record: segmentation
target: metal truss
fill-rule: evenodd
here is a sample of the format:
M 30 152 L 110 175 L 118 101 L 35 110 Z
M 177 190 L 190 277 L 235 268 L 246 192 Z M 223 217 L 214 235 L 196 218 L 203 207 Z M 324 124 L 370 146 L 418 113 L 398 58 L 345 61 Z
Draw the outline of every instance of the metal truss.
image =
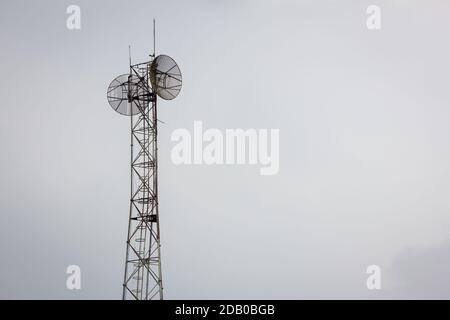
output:
M 160 237 L 158 202 L 157 128 L 157 97 L 151 88 L 149 76 L 151 62 L 130 66 L 128 103 L 139 109 L 139 113 L 131 117 L 131 191 L 128 232 L 126 247 L 126 257 L 122 299 L 148 300 L 153 299 L 163 299 L 163 292 L 161 268 Z M 139 79 L 138 83 L 130 79 Z

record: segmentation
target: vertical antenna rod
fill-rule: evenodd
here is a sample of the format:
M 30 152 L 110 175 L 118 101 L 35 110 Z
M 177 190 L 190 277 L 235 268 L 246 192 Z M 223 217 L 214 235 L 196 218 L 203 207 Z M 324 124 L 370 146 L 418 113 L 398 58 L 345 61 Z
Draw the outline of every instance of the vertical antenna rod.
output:
M 133 116 L 131 112 L 130 117 L 130 164 L 131 162 L 130 169 L 130 199 L 134 198 L 133 197 L 134 191 L 133 184 L 134 186 L 133 179 L 133 166 L 134 154 L 133 149 L 134 145 L 133 130 L 134 126 L 133 121 Z M 132 72 L 131 59 L 131 47 L 129 44 L 129 62 L 130 74 L 128 78 L 127 91 L 129 110 L 133 107 L 133 103 L 131 99 L 131 76 Z M 125 269 L 123 285 L 122 300 L 125 300 L 127 295 L 126 288 L 127 279 L 128 271 L 128 263 L 125 264 Z M 133 204 L 130 200 L 129 215 L 129 220 L 132 218 Z M 126 258 L 127 260 L 130 253 L 130 247 L 128 244 L 126 247 Z M 131 230 L 131 224 L 128 225 L 128 230 L 127 234 L 130 234 Z
M 153 57 L 155 57 L 155 18 L 153 18 Z
M 129 45 L 129 65 L 131 68 L 131 45 Z

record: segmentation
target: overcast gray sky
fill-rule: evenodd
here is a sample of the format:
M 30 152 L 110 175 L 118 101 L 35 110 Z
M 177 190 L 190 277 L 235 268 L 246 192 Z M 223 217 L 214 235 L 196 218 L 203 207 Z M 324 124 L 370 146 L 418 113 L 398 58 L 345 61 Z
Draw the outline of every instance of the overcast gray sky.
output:
M 120 299 L 121 295 L 129 201 L 129 120 L 112 111 L 106 100 L 106 89 L 112 79 L 128 70 L 128 44 L 132 45 L 133 61 L 145 61 L 152 48 L 152 17 L 157 19 L 157 53 L 165 53 L 177 60 L 183 74 L 183 88 L 177 100 L 159 102 L 160 130 L 159 179 L 163 275 L 166 299 L 262 298 L 450 298 L 450 92 L 449 88 L 450 60 L 450 1 L 425 1 L 130 1 L 16 1 L 0 2 L 1 77 L 0 138 L 0 298 Z M 193 129 L 193 120 L 202 120 L 205 128 L 280 128 L 280 172 L 273 176 L 260 176 L 258 166 L 231 166 L 173 165 L 169 154 L 174 145 L 169 135 L 177 128 Z M 65 267 L 74 263 L 82 267 L 82 291 L 67 291 Z M 382 290 L 370 292 L 366 287 L 366 266 L 378 264 L 382 271 Z M 72 3 L 81 7 L 81 30 L 66 29 L 66 7 Z M 381 6 L 382 30 L 368 31 L 366 8 L 372 4 Z

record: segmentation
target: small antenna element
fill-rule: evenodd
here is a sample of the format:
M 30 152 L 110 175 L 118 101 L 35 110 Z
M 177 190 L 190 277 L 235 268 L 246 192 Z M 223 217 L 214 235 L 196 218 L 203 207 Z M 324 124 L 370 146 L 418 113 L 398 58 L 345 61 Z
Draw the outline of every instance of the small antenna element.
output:
M 131 45 L 129 45 L 129 64 L 131 67 Z
M 155 18 L 153 18 L 153 57 L 155 57 Z

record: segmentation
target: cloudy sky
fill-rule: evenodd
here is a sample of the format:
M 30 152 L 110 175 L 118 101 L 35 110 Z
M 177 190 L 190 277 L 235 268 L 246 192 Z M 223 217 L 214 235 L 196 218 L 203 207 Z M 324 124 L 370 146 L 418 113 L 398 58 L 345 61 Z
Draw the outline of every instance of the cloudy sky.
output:
M 63 299 L 121 299 L 129 200 L 129 120 L 111 110 L 106 99 L 106 89 L 113 78 L 128 71 L 128 45 L 132 46 L 133 62 L 145 61 L 152 49 L 152 17 L 157 19 L 157 53 L 170 55 L 179 63 L 183 76 L 183 88 L 177 100 L 159 102 L 160 131 L 159 178 L 163 276 L 166 299 L 206 299 L 401 298 L 450 298 L 450 58 L 450 2 L 444 0 L 312 1 L 28 1 L 1 1 L 0 6 L 1 79 L 0 136 L 0 298 Z M 204 128 L 280 129 L 280 169 L 277 175 L 261 176 L 256 165 L 174 165 L 170 156 L 174 143 L 170 138 L 173 131 L 182 127 L 192 131 L 195 120 L 202 120 Z M 79 264 L 82 274 L 82 290 L 66 290 L 66 266 Z M 366 289 L 366 267 L 375 264 L 381 268 L 382 290 Z M 73 3 L 81 7 L 81 30 L 66 29 L 66 8 Z M 367 6 L 375 4 L 381 8 L 381 30 L 367 30 Z

